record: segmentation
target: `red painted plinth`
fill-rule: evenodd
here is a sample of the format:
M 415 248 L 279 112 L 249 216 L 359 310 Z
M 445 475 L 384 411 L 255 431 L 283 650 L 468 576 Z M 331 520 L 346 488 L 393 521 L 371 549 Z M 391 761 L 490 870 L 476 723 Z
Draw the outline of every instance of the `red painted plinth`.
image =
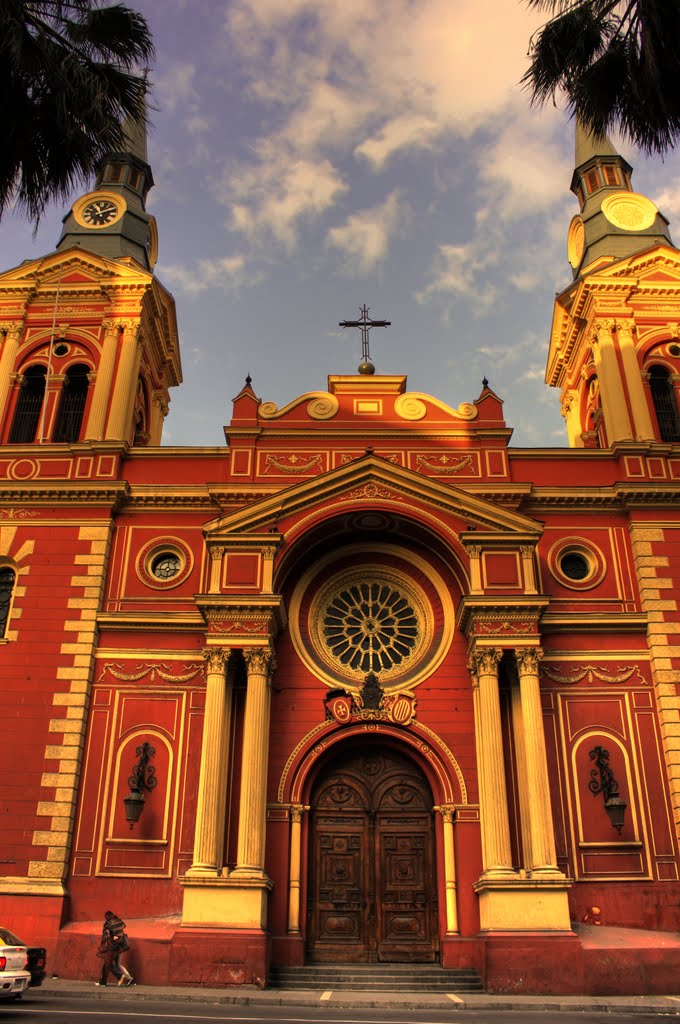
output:
M 486 954 L 485 987 L 489 993 L 560 994 L 580 994 L 585 993 L 583 953 L 581 943 L 575 934 L 525 933 L 494 933 L 486 936 Z
M 441 967 L 448 969 L 471 969 L 477 971 L 480 975 L 484 975 L 484 961 L 485 951 L 484 942 L 478 938 L 453 937 L 446 937 L 441 940 L 440 951 Z
M 260 930 L 199 929 L 186 927 L 178 929 L 173 936 L 170 951 L 170 975 L 167 980 L 168 984 L 214 987 L 253 985 L 264 988 L 268 966 L 268 935 Z

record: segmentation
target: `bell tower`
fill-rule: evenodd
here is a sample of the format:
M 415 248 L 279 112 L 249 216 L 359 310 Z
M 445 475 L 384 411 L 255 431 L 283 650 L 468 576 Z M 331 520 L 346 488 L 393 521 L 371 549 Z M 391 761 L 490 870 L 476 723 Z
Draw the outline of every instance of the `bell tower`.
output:
M 163 422 L 169 406 L 169 389 L 181 383 L 181 365 L 174 299 L 153 275 L 159 245 L 155 219 L 146 212 L 145 201 L 154 179 L 147 158 L 145 129 L 130 125 L 126 132 L 126 145 L 123 151 L 109 154 L 100 167 L 93 190 L 78 198 L 64 218 L 61 236 L 53 253 L 0 274 L 0 445 L 111 443 L 130 445 L 160 445 Z
M 560 388 L 570 447 L 608 447 L 621 442 L 680 442 L 680 329 L 678 311 L 680 292 L 680 254 L 672 242 L 666 219 L 650 199 L 633 191 L 631 183 L 632 168 L 616 151 L 608 138 L 589 136 L 577 122 L 575 167 L 571 187 L 579 202 L 580 212 L 573 218 L 568 231 L 567 254 L 575 280 L 556 297 L 545 382 Z

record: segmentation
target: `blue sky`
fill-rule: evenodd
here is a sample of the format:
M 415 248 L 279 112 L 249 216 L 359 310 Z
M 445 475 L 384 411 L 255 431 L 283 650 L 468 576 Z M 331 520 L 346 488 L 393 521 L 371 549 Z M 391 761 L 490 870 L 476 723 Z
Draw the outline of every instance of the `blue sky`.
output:
M 530 36 L 541 21 L 521 1 L 495 0 L 128 0 L 148 17 L 157 46 L 149 155 L 156 183 L 147 203 L 159 224 L 158 276 L 177 300 L 185 384 L 173 391 L 164 444 L 220 445 L 232 402 L 249 372 L 258 397 L 282 405 L 304 391 L 325 390 L 328 373 L 354 373 L 361 355 L 360 332 L 339 329 L 338 321 L 356 318 L 365 302 L 375 318 L 392 320 L 392 327 L 371 333 L 371 353 L 378 373 L 407 374 L 409 390 L 429 393 L 454 406 L 477 398 L 484 374 L 504 403 L 515 446 L 567 445 L 558 394 L 542 383 L 554 295 L 572 280 L 566 257 L 567 228 L 578 203 L 568 190 L 573 166 L 573 125 L 558 107 L 537 111 L 519 87 Z M 620 147 L 635 169 L 633 185 L 656 202 L 673 224 L 680 220 L 680 163 L 677 154 L 652 160 Z M 64 209 L 46 215 L 34 240 L 31 225 L 9 213 L 0 224 L 0 266 L 8 268 L 55 247 Z

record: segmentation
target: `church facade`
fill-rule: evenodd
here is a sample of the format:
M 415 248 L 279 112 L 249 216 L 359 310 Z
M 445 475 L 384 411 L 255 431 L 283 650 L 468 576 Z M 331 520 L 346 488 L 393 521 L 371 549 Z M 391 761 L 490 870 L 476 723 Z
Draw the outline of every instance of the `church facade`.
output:
M 374 374 L 370 363 L 280 407 L 258 398 L 249 379 L 236 396 L 224 447 L 190 449 L 159 444 L 171 388 L 182 382 L 174 299 L 154 276 L 157 229 L 144 204 L 153 180 L 141 138 L 105 163 L 92 192 L 75 201 L 55 252 L 0 274 L 0 669 L 4 702 L 0 725 L 7 766 L 0 844 L 2 923 L 48 949 L 62 976 L 91 978 L 102 913 L 110 906 L 128 922 L 137 980 L 153 984 L 265 985 L 271 967 L 312 963 L 430 963 L 477 969 L 489 991 L 680 991 L 670 933 L 680 931 L 680 607 L 680 414 L 680 255 L 657 208 L 631 188 L 631 169 L 606 141 L 578 137 L 573 188 L 581 208 L 568 230 L 573 283 L 556 298 L 546 378 L 561 396 L 569 448 L 513 449 L 500 400 L 485 381 L 477 398 L 456 406 L 408 389 L 406 377 Z M 646 937 L 596 957 L 587 946 L 594 921 Z

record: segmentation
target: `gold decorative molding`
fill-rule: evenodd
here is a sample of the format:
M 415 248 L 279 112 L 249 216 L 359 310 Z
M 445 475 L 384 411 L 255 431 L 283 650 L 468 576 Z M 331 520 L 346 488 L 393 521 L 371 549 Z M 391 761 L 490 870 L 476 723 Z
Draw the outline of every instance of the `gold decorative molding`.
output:
M 478 475 L 475 471 L 474 461 L 471 455 L 460 457 L 455 457 L 445 454 L 437 456 L 418 455 L 415 460 L 417 468 L 422 469 L 426 469 L 433 473 L 440 474 L 453 474 L 465 469 L 470 469 L 473 475 Z
M 204 673 L 204 665 L 193 665 L 189 671 L 181 671 L 177 673 L 172 671 L 173 666 L 166 663 L 157 664 L 147 663 L 140 665 L 129 672 L 124 671 L 125 666 L 119 663 L 107 663 L 102 666 L 97 682 L 102 682 L 107 672 L 119 681 L 130 682 L 136 682 L 148 676 L 148 682 L 154 682 L 157 676 L 165 682 L 176 683 L 183 683 L 195 678 L 200 675 L 203 679 Z M 217 649 L 209 648 L 211 653 Z
M 307 403 L 307 415 L 312 419 L 322 421 L 332 419 L 339 410 L 340 404 L 337 397 L 327 392 L 318 391 L 305 393 L 279 409 L 273 401 L 261 404 L 258 409 L 259 418 L 270 420 L 280 419 L 302 404 Z
M 457 409 L 452 407 L 432 396 L 423 393 L 411 392 L 399 396 L 395 401 L 394 408 L 396 415 L 407 421 L 413 422 L 424 418 L 427 413 L 428 404 L 440 410 L 452 418 L 469 421 L 478 417 L 478 408 L 471 403 L 462 403 Z
M 20 520 L 39 516 L 39 511 L 24 509 L 22 508 L 18 509 L 12 508 L 6 509 L 0 508 L 0 520 L 5 519 L 9 520 L 16 519 Z
M 591 665 L 577 666 L 568 674 L 559 673 L 544 663 L 541 668 L 541 672 L 553 681 L 573 685 L 585 679 L 590 683 L 595 679 L 602 682 L 613 683 L 627 682 L 637 672 L 639 683 L 645 683 L 637 664 L 628 669 L 619 666 L 618 672 L 613 672 Z
M 314 469 L 319 472 L 323 472 L 322 454 L 317 454 L 305 459 L 293 453 L 289 455 L 276 456 L 268 453 L 265 457 L 265 466 L 264 471 L 265 475 L 272 468 L 282 473 L 289 474 L 301 474 L 310 472 Z

